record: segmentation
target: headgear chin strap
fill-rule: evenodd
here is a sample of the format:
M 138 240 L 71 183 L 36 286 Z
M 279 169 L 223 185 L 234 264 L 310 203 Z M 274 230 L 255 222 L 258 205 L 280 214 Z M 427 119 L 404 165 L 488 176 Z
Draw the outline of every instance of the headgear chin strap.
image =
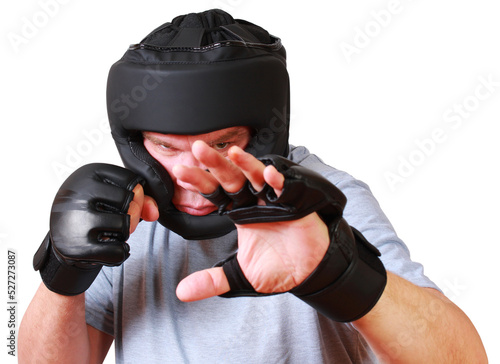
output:
M 148 153 L 143 144 L 142 130 L 167 134 L 196 135 L 236 126 L 248 126 L 255 132 L 246 150 L 258 157 L 267 154 L 287 155 L 288 151 L 289 109 L 289 81 L 286 69 L 286 52 L 279 39 L 270 35 L 261 28 L 242 20 L 235 21 L 227 14 L 217 9 L 206 12 L 179 17 L 155 30 L 140 43 L 130 47 L 121 59 L 112 66 L 109 73 L 107 89 L 107 105 L 112 134 L 125 166 L 146 179 L 145 193 L 153 197 L 159 206 L 161 224 L 187 239 L 207 239 L 225 235 L 236 227 L 227 217 L 214 213 L 204 216 L 194 216 L 178 211 L 171 202 L 174 190 L 172 180 L 163 166 Z M 223 16 L 218 25 L 207 24 Z M 267 34 L 268 42 L 262 41 L 262 33 Z

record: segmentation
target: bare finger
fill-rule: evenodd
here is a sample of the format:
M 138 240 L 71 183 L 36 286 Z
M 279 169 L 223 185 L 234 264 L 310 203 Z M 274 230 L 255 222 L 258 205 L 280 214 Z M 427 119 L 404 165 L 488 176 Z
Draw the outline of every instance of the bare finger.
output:
M 283 175 L 279 172 L 277 170 L 274 166 L 270 165 L 265 168 L 265 169 L 263 173 L 264 178 L 267 184 L 271 186 L 274 190 L 275 194 L 278 196 L 280 196 L 283 188 L 285 179 Z
M 188 302 L 195 301 L 223 294 L 230 290 L 229 284 L 221 266 L 200 271 L 193 273 L 182 280 L 178 285 L 176 291 L 176 295 L 181 301 Z
M 181 165 L 177 165 L 173 167 L 172 171 L 174 175 L 178 180 L 188 184 L 191 186 L 191 189 L 204 194 L 208 194 L 213 192 L 218 187 L 219 183 L 216 179 L 212 174 L 197 167 L 187 166 Z
M 144 202 L 141 214 L 142 219 L 146 221 L 156 221 L 159 217 L 159 211 L 158 206 L 156 202 L 152 197 L 145 195 L 144 198 Z
M 142 185 L 137 184 L 133 190 L 134 196 L 133 200 L 129 204 L 127 214 L 130 215 L 130 228 L 129 230 L 131 234 L 136 228 L 140 221 L 142 211 L 144 202 L 144 193 Z
M 202 141 L 196 141 L 192 147 L 193 154 L 198 160 L 200 162 L 207 167 L 210 172 L 225 190 L 231 193 L 239 191 L 245 183 L 246 179 L 244 175 L 238 167 L 219 153 Z
M 245 176 L 250 182 L 255 190 L 260 191 L 264 187 L 265 181 L 263 175 L 265 165 L 257 159 L 252 155 L 244 151 L 240 147 L 235 146 L 230 149 L 228 153 L 229 158 L 233 163 L 239 167 Z

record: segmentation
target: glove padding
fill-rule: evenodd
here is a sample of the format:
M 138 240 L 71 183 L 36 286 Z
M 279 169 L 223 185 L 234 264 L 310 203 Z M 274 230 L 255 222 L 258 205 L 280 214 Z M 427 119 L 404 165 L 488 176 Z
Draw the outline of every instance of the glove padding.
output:
M 204 196 L 219 206 L 219 213 L 226 215 L 238 224 L 284 221 L 299 219 L 315 211 L 328 227 L 330 238 L 330 245 L 322 261 L 306 280 L 289 292 L 301 299 L 332 320 L 346 322 L 357 320 L 370 311 L 379 299 L 385 287 L 387 278 L 385 269 L 379 258 L 380 252 L 364 238 L 360 232 L 349 226 L 342 216 L 347 199 L 340 190 L 319 174 L 279 156 L 269 155 L 258 159 L 267 165 L 273 165 L 285 178 L 282 194 L 278 198 L 272 188 L 266 185 L 261 191 L 255 191 L 249 184 L 237 193 L 236 205 L 232 196 L 220 189 L 213 194 Z M 216 265 L 222 266 L 230 286 L 230 291 L 221 297 L 260 296 L 270 295 L 256 292 L 242 271 L 235 254 Z M 257 205 L 257 197 L 265 201 L 265 206 Z M 248 190 L 255 198 L 241 197 L 249 195 Z M 226 209 L 232 205 L 232 210 Z
M 258 159 L 266 165 L 273 165 L 285 178 L 283 191 L 278 198 L 274 192 L 273 188 L 266 184 L 262 190 L 257 191 L 248 183 L 239 191 L 235 193 L 228 193 L 220 187 L 213 194 L 201 194 L 206 198 L 219 207 L 219 214 L 226 215 L 237 224 L 244 224 L 296 220 L 316 211 L 327 224 L 341 217 L 343 209 L 346 203 L 346 198 L 340 190 L 319 174 L 278 155 L 268 155 Z M 257 205 L 257 199 L 262 199 L 266 204 L 266 206 Z M 233 208 L 228 209 L 229 205 Z
M 63 295 L 76 295 L 85 291 L 92 283 L 103 265 L 116 266 L 124 262 L 129 256 L 129 245 L 125 242 L 129 239 L 130 217 L 127 213 L 129 205 L 134 196 L 133 189 L 139 183 L 143 184 L 144 180 L 134 173 L 121 167 L 107 164 L 89 164 L 80 168 L 67 178 L 57 193 L 52 206 L 50 221 L 50 230 L 35 255 L 33 261 L 34 269 L 40 271 L 43 282 L 50 290 Z

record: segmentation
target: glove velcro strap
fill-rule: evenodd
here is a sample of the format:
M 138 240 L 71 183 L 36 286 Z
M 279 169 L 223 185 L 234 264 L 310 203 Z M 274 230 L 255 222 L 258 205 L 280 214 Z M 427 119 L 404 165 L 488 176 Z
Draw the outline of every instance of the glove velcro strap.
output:
M 48 289 L 56 293 L 67 296 L 72 296 L 80 294 L 84 292 L 88 289 L 99 273 L 101 269 L 101 265 L 92 266 L 91 268 L 82 268 L 75 266 L 71 266 L 59 260 L 54 252 L 49 233 L 45 238 L 35 256 L 33 262 L 35 270 L 39 270 L 43 282 Z
M 335 235 L 340 248 L 348 260 L 348 266 L 340 276 L 325 275 L 329 271 L 335 271 L 347 261 L 338 250 L 332 255 L 329 250 L 323 260 L 313 273 L 297 287 L 289 291 L 330 319 L 340 322 L 348 322 L 356 320 L 362 317 L 370 311 L 378 301 L 384 290 L 387 280 L 385 268 L 378 257 L 379 253 L 377 249 L 368 243 L 360 233 L 348 226 L 343 218 L 336 228 Z M 335 278 L 325 285 L 325 281 Z M 355 242 L 354 246 L 349 241 Z

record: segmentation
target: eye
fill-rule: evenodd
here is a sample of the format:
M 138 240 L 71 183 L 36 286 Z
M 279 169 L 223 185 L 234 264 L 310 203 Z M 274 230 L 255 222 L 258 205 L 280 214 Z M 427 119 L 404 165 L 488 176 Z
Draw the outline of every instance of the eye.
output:
M 221 150 L 227 148 L 230 143 L 228 142 L 218 142 L 220 143 L 216 143 L 213 145 L 214 149 L 219 150 Z
M 153 142 L 154 147 L 158 153 L 160 153 L 163 155 L 169 156 L 177 153 L 178 151 L 176 148 L 168 144 L 163 143 L 158 141 L 154 141 L 156 142 Z

